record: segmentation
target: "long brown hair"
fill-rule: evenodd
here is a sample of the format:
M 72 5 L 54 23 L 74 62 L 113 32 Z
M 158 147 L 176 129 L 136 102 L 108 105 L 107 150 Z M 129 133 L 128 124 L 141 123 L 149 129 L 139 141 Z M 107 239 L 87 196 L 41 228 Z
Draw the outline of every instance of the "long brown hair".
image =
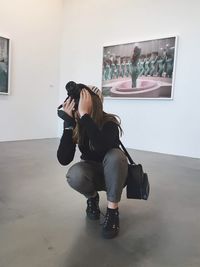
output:
M 115 114 L 107 113 L 103 111 L 103 106 L 102 102 L 98 96 L 94 94 L 91 93 L 92 103 L 92 111 L 90 115 L 99 128 L 100 129 L 102 128 L 105 123 L 111 121 L 115 123 L 116 123 L 119 128 L 120 135 L 122 135 L 122 133 L 121 122 L 120 118 L 116 115 Z M 84 139 L 85 134 L 85 130 L 80 126 L 78 117 L 77 113 L 75 114 L 76 120 L 76 126 L 74 130 L 73 131 L 73 139 L 74 143 L 82 144 Z

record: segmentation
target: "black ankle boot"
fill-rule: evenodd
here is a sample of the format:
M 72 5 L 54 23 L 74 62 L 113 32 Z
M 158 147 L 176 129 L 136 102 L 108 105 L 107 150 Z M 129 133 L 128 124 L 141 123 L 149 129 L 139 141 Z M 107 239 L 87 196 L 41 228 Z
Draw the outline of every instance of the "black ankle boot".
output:
M 99 194 L 97 193 L 96 197 L 92 198 L 89 198 L 87 201 L 87 210 L 86 208 L 87 217 L 92 220 L 98 220 L 100 217 L 99 201 Z
M 118 235 L 119 231 L 119 215 L 118 208 L 114 209 L 111 209 L 107 208 L 107 212 L 105 218 L 104 224 L 103 225 L 102 234 L 104 238 L 109 238 L 107 239 L 113 238 Z

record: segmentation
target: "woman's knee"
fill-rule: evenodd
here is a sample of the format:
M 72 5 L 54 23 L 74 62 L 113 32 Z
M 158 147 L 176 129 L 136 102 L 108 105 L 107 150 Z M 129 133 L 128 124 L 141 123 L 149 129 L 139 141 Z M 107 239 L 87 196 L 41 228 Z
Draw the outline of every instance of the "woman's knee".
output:
M 105 156 L 103 163 L 105 180 L 107 189 L 108 188 L 115 188 L 112 190 L 116 190 L 120 189 L 121 190 L 124 186 L 126 179 L 128 171 L 128 164 L 127 159 L 124 153 L 119 149 L 110 149 Z
M 121 150 L 117 148 L 112 148 L 114 149 L 110 149 L 106 154 L 103 161 L 103 164 L 108 164 L 106 163 L 110 164 L 119 165 L 117 164 L 127 165 L 127 159 L 125 155 Z
M 84 174 L 84 170 L 82 165 L 79 163 L 77 163 L 72 166 L 71 166 L 66 175 L 66 178 L 69 185 L 73 188 L 79 191 L 85 186 L 85 182 L 86 178 Z

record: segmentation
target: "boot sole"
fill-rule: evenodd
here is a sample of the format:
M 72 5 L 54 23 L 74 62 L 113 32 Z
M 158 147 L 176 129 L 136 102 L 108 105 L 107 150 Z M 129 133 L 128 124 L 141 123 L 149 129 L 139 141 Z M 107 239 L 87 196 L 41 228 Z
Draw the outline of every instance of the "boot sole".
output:
M 102 231 L 102 234 L 103 238 L 107 239 L 111 239 L 116 237 L 119 233 L 119 228 L 117 231 L 113 232 L 106 232 Z
M 99 220 L 100 218 L 100 214 L 98 215 L 94 215 L 86 213 L 88 219 L 93 220 Z

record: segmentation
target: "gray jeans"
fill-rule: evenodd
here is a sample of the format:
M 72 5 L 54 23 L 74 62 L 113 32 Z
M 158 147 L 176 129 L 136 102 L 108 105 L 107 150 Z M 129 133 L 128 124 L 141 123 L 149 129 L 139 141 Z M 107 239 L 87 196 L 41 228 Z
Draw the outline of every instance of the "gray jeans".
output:
M 81 161 L 71 166 L 66 175 L 67 180 L 70 186 L 77 191 L 84 195 L 88 198 L 92 197 L 96 191 L 106 191 L 107 195 L 107 200 L 116 203 L 120 201 L 123 188 L 125 184 L 128 171 L 128 164 L 127 159 L 124 153 L 119 149 L 110 149 L 106 154 L 102 162 L 102 163 L 97 162 L 93 161 Z

